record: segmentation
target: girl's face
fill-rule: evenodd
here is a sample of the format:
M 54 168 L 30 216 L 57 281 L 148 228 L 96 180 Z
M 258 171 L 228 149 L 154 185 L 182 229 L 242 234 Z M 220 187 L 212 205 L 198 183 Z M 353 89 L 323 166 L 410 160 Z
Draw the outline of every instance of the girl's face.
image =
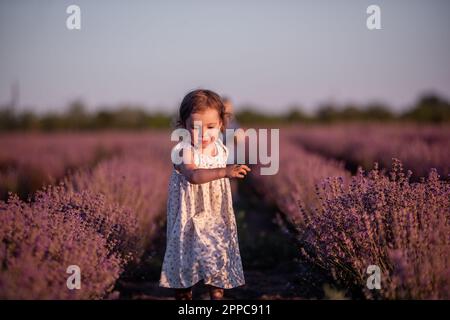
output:
M 200 112 L 192 113 L 189 117 L 186 122 L 186 127 L 189 131 L 191 135 L 191 140 L 195 146 L 203 149 L 215 141 L 219 138 L 220 128 L 223 125 L 218 112 L 216 109 L 208 108 Z

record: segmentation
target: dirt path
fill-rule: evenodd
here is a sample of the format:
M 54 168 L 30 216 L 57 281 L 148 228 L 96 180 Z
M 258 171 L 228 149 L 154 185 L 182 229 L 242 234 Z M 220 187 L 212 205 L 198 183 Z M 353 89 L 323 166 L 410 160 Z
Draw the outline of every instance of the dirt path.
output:
M 323 277 L 308 264 L 301 262 L 298 258 L 298 251 L 291 235 L 280 225 L 276 208 L 268 206 L 262 199 L 261 195 L 255 193 L 249 182 L 241 181 L 233 187 L 239 191 L 234 194 L 234 207 L 238 226 L 240 250 L 245 274 L 246 285 L 225 291 L 225 298 L 230 299 L 310 299 L 323 297 L 322 282 Z M 122 299 L 172 299 L 172 290 L 158 287 L 158 283 L 165 246 L 165 225 L 161 224 L 161 236 L 153 242 L 153 247 L 149 249 L 140 265 L 127 275 L 119 280 L 116 287 Z M 194 299 L 208 299 L 207 290 L 201 282 L 194 287 Z

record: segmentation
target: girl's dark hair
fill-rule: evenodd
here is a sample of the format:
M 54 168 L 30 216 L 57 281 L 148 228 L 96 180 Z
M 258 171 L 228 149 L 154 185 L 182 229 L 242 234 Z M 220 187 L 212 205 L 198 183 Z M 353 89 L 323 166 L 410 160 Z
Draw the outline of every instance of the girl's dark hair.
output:
M 222 98 L 216 93 L 210 90 L 202 89 L 198 89 L 188 93 L 183 99 L 180 106 L 179 113 L 179 117 L 177 123 L 177 127 L 186 127 L 186 122 L 189 117 L 192 113 L 201 112 L 209 108 L 216 109 L 222 122 L 222 125 L 220 129 L 223 132 L 225 129 L 230 115 L 225 112 L 225 107 L 223 103 Z

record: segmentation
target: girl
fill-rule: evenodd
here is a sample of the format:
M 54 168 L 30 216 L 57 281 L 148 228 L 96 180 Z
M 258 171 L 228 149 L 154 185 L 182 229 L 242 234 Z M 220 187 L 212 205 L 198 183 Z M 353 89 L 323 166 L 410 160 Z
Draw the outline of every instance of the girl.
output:
M 219 95 L 209 90 L 195 90 L 185 96 L 180 106 L 178 126 L 188 130 L 191 143 L 181 142 L 176 145 L 174 150 L 178 152 L 183 160 L 182 165 L 175 165 L 170 178 L 167 208 L 167 242 L 160 280 L 161 287 L 175 288 L 175 299 L 180 300 L 192 300 L 192 287 L 201 280 L 208 286 L 211 299 L 222 299 L 224 289 L 240 286 L 245 284 L 238 242 L 236 223 L 233 210 L 229 178 L 244 178 L 250 169 L 244 165 L 227 165 L 228 150 L 218 137 L 219 132 L 224 130 L 227 117 L 223 103 Z

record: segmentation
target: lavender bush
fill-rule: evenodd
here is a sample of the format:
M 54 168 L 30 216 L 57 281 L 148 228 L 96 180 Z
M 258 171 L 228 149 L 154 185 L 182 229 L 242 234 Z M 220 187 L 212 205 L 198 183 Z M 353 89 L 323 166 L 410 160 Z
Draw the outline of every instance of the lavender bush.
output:
M 126 148 L 123 154 L 101 163 L 92 170 L 85 170 L 68 177 L 67 182 L 68 187 L 74 191 L 88 190 L 96 194 L 102 194 L 108 203 L 115 203 L 128 212 L 125 216 L 122 212 L 110 213 L 108 217 L 102 217 L 108 220 L 110 226 L 120 226 L 121 233 L 118 237 L 126 249 L 134 251 L 134 257 L 138 259 L 159 228 L 158 221 L 162 216 L 166 204 L 168 179 L 170 172 L 170 145 L 159 143 L 164 139 L 168 139 L 166 135 L 160 134 L 151 136 L 142 141 L 137 140 Z
M 85 219 L 92 211 L 107 216 L 111 210 L 118 210 L 107 205 L 102 198 L 87 192 L 79 193 L 67 193 L 63 186 L 57 186 L 37 193 L 35 202 L 29 203 L 23 202 L 16 196 L 11 196 L 7 203 L 0 201 L 0 235 L 1 239 L 0 258 L 2 262 L 0 274 L 0 298 L 5 299 L 93 299 L 102 297 L 111 290 L 126 261 L 113 250 L 114 242 L 107 239 L 108 231 L 103 234 L 97 231 L 103 228 L 101 220 L 94 224 Z M 66 285 L 67 276 L 66 270 L 69 265 L 77 265 L 81 268 L 82 282 L 80 290 L 69 290 Z
M 431 170 L 427 179 L 419 183 L 410 183 L 411 172 L 405 174 L 400 161 L 395 160 L 389 176 L 380 172 L 377 165 L 366 177 L 361 168 L 348 186 L 344 185 L 341 178 L 328 178 L 319 187 L 319 204 L 313 213 L 302 210 L 305 224 L 298 225 L 300 241 L 304 255 L 331 272 L 335 279 L 342 284 L 355 288 L 360 288 L 368 298 L 409 299 L 449 299 L 450 290 L 450 186 L 440 179 L 435 169 Z M 366 286 L 366 270 L 369 265 L 378 265 L 382 272 L 381 290 L 368 290 Z
M 253 169 L 254 185 L 269 200 L 273 201 L 295 229 L 301 254 L 333 277 L 335 281 L 352 293 L 362 293 L 366 298 L 409 299 L 448 299 L 450 290 L 450 187 L 447 181 L 442 180 L 435 169 L 430 169 L 428 177 L 415 182 L 411 181 L 412 172 L 405 173 L 400 161 L 395 160 L 391 171 L 388 175 L 377 166 L 367 174 L 360 168 L 356 176 L 351 177 L 340 162 L 329 160 L 305 150 L 295 142 L 298 137 L 298 129 L 282 130 L 280 150 L 280 170 L 276 176 L 258 176 Z M 369 290 L 366 286 L 368 265 L 376 265 L 380 267 L 382 275 L 381 290 Z
M 0 202 L 0 235 L 1 239 L 0 259 L 3 263 L 0 269 L 0 298 L 15 299 L 92 299 L 105 297 L 110 292 L 119 276 L 130 261 L 138 261 L 145 247 L 155 235 L 158 220 L 162 215 L 166 197 L 167 180 L 170 172 L 170 144 L 160 142 L 169 139 L 167 132 L 130 135 L 118 135 L 114 141 L 122 150 L 119 154 L 101 162 L 91 169 L 83 169 L 67 177 L 60 185 L 47 187 L 35 193 L 29 202 L 24 202 L 14 195 L 10 196 L 7 202 Z M 77 265 L 81 268 L 82 278 L 82 290 L 68 290 L 66 286 L 67 273 L 66 268 L 70 265 Z

